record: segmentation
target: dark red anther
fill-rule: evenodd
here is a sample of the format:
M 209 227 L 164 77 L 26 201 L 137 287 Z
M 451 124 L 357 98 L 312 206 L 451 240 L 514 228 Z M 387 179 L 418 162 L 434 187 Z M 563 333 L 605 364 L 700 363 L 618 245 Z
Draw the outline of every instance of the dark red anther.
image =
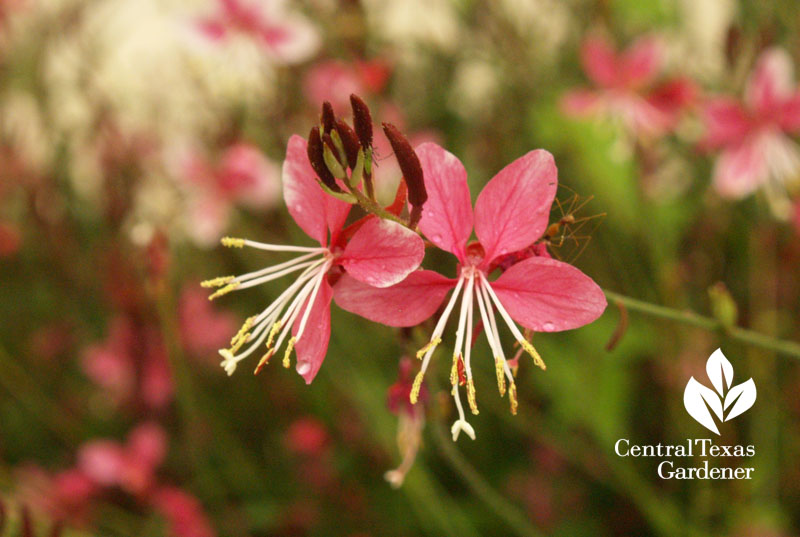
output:
M 359 147 L 360 145 L 359 140 L 355 132 L 347 123 L 342 120 L 337 118 L 336 123 L 336 130 L 341 140 L 347 155 L 349 167 L 354 170 L 357 162 Z
M 424 182 L 423 171 L 418 157 L 414 151 L 411 145 L 402 133 L 394 125 L 387 123 L 383 123 L 383 129 L 391 145 L 408 188 L 408 198 L 411 205 L 417 207 L 421 207 L 427 199 L 427 194 Z
M 330 102 L 324 100 L 322 107 L 321 121 L 323 126 L 324 133 L 330 133 L 335 127 L 336 120 L 334 111 Z
M 327 167 L 324 160 L 323 153 L 323 144 L 318 127 L 313 127 L 309 135 L 307 149 L 308 158 L 312 168 L 323 183 L 334 192 L 343 192 L 341 188 L 337 185 L 336 180 Z
M 1 534 L 2 536 L 5 525 L 6 519 L 6 508 L 1 498 L 0 501 L 0 536 Z
M 364 101 L 355 94 L 351 94 L 350 99 L 353 112 L 354 127 L 361 146 L 365 151 L 372 146 L 373 136 L 372 118 L 368 107 Z

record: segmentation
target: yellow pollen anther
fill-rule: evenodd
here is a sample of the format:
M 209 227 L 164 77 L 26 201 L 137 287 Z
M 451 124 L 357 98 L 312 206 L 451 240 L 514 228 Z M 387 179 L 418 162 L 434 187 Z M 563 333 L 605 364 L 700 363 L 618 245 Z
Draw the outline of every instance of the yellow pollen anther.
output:
M 509 391 L 510 409 L 512 415 L 516 415 L 518 407 L 517 392 L 515 383 L 510 383 L 508 393 Z
M 251 316 L 246 320 L 237 333 L 231 340 L 230 345 L 234 346 L 238 344 L 244 343 L 249 335 L 249 331 L 253 324 L 255 317 Z
M 476 402 L 476 393 L 473 381 L 473 379 L 467 379 L 467 396 L 469 405 L 472 413 L 475 415 L 479 414 Z
M 506 390 L 506 386 L 504 374 L 503 369 L 503 365 L 500 359 L 496 357 L 495 360 L 495 368 L 497 380 L 498 388 L 501 397 L 505 395 Z
M 450 379 L 451 385 L 456 386 L 459 380 L 458 371 L 458 363 L 460 356 L 459 354 L 453 354 L 453 360 L 450 375 Z
M 417 350 L 416 357 L 421 360 L 425 354 L 430 350 L 436 347 L 441 342 L 441 338 L 435 338 L 430 341 L 422 348 L 418 352 Z
M 232 291 L 237 289 L 240 285 L 239 282 L 234 281 L 234 282 L 223 287 L 219 289 L 211 295 L 209 296 L 209 300 L 213 300 Z
M 413 383 L 409 398 L 411 404 L 417 404 L 419 394 L 424 376 L 424 371 L 419 371 L 416 376 Z
M 267 340 L 266 345 L 267 348 L 270 348 L 272 345 L 275 337 L 281 328 L 282 324 L 281 321 L 277 321 L 272 327 Z
M 291 337 L 288 342 L 286 350 L 283 359 L 283 368 L 290 368 L 290 356 L 293 349 L 296 341 L 296 337 Z
M 518 341 L 525 351 L 532 356 L 535 365 L 539 367 L 543 370 L 546 370 L 546 366 L 541 357 L 531 343 L 523 339 Z
M 254 375 L 256 375 L 262 370 L 265 365 L 267 365 L 270 358 L 274 355 L 275 351 L 274 349 L 270 349 L 267 353 L 264 354 L 258 363 L 254 371 Z
M 228 237 L 223 237 L 221 240 L 221 244 L 226 247 L 243 248 L 245 244 L 245 239 L 240 238 Z
M 231 275 L 232 276 L 223 276 L 207 280 L 200 283 L 201 287 L 206 288 L 219 287 L 227 284 L 231 282 L 235 277 Z

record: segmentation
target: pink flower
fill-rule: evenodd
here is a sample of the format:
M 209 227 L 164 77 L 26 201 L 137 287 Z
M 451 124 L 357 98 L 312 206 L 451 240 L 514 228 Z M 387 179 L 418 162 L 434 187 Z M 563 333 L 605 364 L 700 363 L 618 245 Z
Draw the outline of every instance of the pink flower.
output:
M 455 440 L 461 430 L 474 439 L 474 431 L 465 419 L 459 395 L 459 370 L 463 369 L 469 403 L 473 413 L 477 413 L 471 365 L 473 302 L 477 301 L 482 323 L 494 356 L 499 390 L 503 395 L 508 378 L 512 413 L 516 410 L 516 388 L 501 345 L 494 312 L 495 308 L 521 346 L 543 367 L 541 358 L 519 329 L 516 322 L 530 330 L 548 332 L 572 329 L 593 321 L 605 310 L 606 302 L 603 292 L 591 279 L 572 266 L 547 257 L 530 257 L 511 266 L 497 279 L 490 281 L 490 274 L 496 262 L 531 245 L 542 236 L 548 225 L 549 211 L 556 192 L 557 172 L 552 156 L 544 150 L 532 151 L 505 167 L 484 188 L 477 199 L 473 213 L 465 168 L 456 157 L 437 145 L 428 143 L 416 148 L 422 165 L 428 197 L 419 228 L 434 245 L 455 255 L 459 263 L 458 278 L 451 279 L 429 270 L 415 271 L 397 285 L 380 289 L 365 285 L 349 275 L 344 275 L 337 285 L 335 299 L 342 308 L 374 321 L 393 326 L 414 326 L 432 316 L 443 302 L 448 290 L 455 289 L 435 327 L 430 341 L 417 355 L 424 361 L 411 392 L 411 403 L 416 402 L 423 376 L 458 299 L 462 295 L 451 377 L 453 393 L 460 418 L 451 429 Z M 479 242 L 467 244 L 474 228 Z
M 78 454 L 78 469 L 100 487 L 118 487 L 135 496 L 143 497 L 155 483 L 155 471 L 162 462 L 166 453 L 167 445 L 166 435 L 160 427 L 153 423 L 147 423 L 139 426 L 131 432 L 125 445 L 111 440 L 96 440 L 83 445 Z
M 731 198 L 742 198 L 762 187 L 778 216 L 790 217 L 790 204 L 785 191 L 789 183 L 796 184 L 800 167 L 800 153 L 797 144 L 786 135 L 800 133 L 800 92 L 794 80 L 792 62 L 785 50 L 774 48 L 763 52 L 746 84 L 743 101 L 738 101 L 729 97 L 712 98 L 706 103 L 703 113 L 706 129 L 705 137 L 701 144 L 704 148 L 721 150 L 715 166 L 713 180 L 715 188 L 721 195 Z
M 316 62 L 309 70 L 304 79 L 304 92 L 308 101 L 314 104 L 327 101 L 331 103 L 337 114 L 343 112 L 350 106 L 350 94 L 369 94 L 376 95 L 381 93 L 385 87 L 391 73 L 391 68 L 388 64 L 381 60 L 357 61 L 351 64 L 335 60 Z
M 330 439 L 327 431 L 323 423 L 312 417 L 306 417 L 294 421 L 289 428 L 286 434 L 285 442 L 288 449 L 295 453 L 313 457 L 319 457 L 324 454 L 328 446 Z
M 637 136 L 656 137 L 664 135 L 676 127 L 681 112 L 696 96 L 696 86 L 689 80 L 682 77 L 659 82 L 663 61 L 663 53 L 659 41 L 653 37 L 642 37 L 620 54 L 603 37 L 591 36 L 584 41 L 581 52 L 581 58 L 586 75 L 595 84 L 596 88 L 569 92 L 561 102 L 566 114 L 580 117 L 593 116 L 620 122 L 627 132 Z
M 159 331 L 151 326 L 141 325 L 125 317 L 117 317 L 111 324 L 106 342 L 90 346 L 85 352 L 81 364 L 86 375 L 103 388 L 119 403 L 136 400 L 151 408 L 161 408 L 171 400 L 173 388 L 171 376 L 167 362 L 167 354 Z
M 189 191 L 189 233 L 199 244 L 209 244 L 218 241 L 227 225 L 231 208 L 237 203 L 254 208 L 267 208 L 275 205 L 280 197 L 280 175 L 279 166 L 266 157 L 253 145 L 239 141 L 225 149 L 216 162 L 212 162 L 198 153 L 190 155 L 183 164 L 181 174 Z
M 339 272 L 343 269 L 354 279 L 370 286 L 383 287 L 394 285 L 418 267 L 424 255 L 424 243 L 416 233 L 397 223 L 372 217 L 360 221 L 358 229 L 351 235 L 342 233 L 351 205 L 323 192 L 308 159 L 307 144 L 303 138 L 295 135 L 289 140 L 283 170 L 284 199 L 290 215 L 306 234 L 320 244 L 316 247 L 266 244 L 243 239 L 223 238 L 223 245 L 234 247 L 246 247 L 275 252 L 294 252 L 303 254 L 292 260 L 236 277 L 229 276 L 203 282 L 206 287 L 221 287 L 211 298 L 233 290 L 249 288 L 294 273 L 300 273 L 296 280 L 271 304 L 259 314 L 249 318 L 231 343 L 231 348 L 219 350 L 224 359 L 222 365 L 229 375 L 235 371 L 237 364 L 266 342 L 268 350 L 259 363 L 256 373 L 288 339 L 283 364 L 288 368 L 290 355 L 294 348 L 297 352 L 297 372 L 309 383 L 314 379 L 326 354 L 330 333 L 330 306 L 333 290 L 327 276 L 333 270 Z M 245 344 L 249 344 L 245 350 L 238 352 Z
M 155 508 L 162 513 L 169 523 L 169 534 L 175 537 L 214 537 L 216 534 L 207 518 L 199 501 L 188 493 L 176 487 L 165 486 L 158 489 L 153 495 L 152 502 Z
M 200 21 L 199 28 L 206 37 L 216 41 L 226 39 L 237 33 L 247 35 L 259 41 L 270 54 L 278 61 L 291 64 L 304 61 L 313 55 L 319 46 L 319 35 L 309 21 L 304 17 L 296 13 L 287 13 L 282 0 L 218 0 L 218 11 L 214 15 Z
M 68 469 L 52 475 L 37 466 L 28 465 L 21 468 L 16 472 L 15 478 L 17 499 L 23 504 L 30 506 L 33 510 L 45 512 L 55 520 L 68 520 L 75 523 L 84 521 L 87 517 L 92 497 L 100 490 L 94 481 L 78 469 Z
M 211 351 L 215 351 L 227 344 L 231 332 L 235 330 L 236 324 L 235 316 L 228 312 L 215 310 L 207 299 L 206 293 L 195 285 L 188 284 L 182 290 L 178 306 L 178 315 L 181 339 L 184 346 L 188 351 L 199 356 Z

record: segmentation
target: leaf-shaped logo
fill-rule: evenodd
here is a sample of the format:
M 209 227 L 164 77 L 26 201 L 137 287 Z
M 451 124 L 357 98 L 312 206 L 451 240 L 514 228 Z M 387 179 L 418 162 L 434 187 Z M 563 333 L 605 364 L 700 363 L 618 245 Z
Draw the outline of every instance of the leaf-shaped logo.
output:
M 684 394 L 684 405 L 688 413 L 703 426 L 718 435 L 720 434 L 714 415 L 721 422 L 729 421 L 747 411 L 754 403 L 756 399 L 756 387 L 752 378 L 741 384 L 731 387 L 733 380 L 733 366 L 722 353 L 721 349 L 717 349 L 708 359 L 706 365 L 706 372 L 716 392 L 705 386 L 692 377 L 688 381 Z

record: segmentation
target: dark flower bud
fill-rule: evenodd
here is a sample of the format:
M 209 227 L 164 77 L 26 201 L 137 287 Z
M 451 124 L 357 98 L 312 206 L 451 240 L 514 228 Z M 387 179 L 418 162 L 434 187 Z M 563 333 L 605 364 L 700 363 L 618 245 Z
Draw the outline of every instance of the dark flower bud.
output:
M 410 144 L 403 134 L 393 125 L 388 123 L 383 123 L 383 129 L 391 145 L 394 152 L 408 189 L 408 198 L 411 205 L 417 207 L 421 207 L 427 199 L 427 193 L 425 187 L 422 168 L 418 157 Z
M 312 128 L 308 138 L 307 151 L 308 156 L 311 166 L 323 184 L 335 192 L 343 192 L 336 182 L 334 177 L 326 165 L 324 159 L 323 150 L 324 152 L 323 144 L 318 127 Z
M 347 156 L 349 166 L 352 170 L 355 168 L 358 156 L 359 146 L 359 140 L 355 132 L 347 123 L 340 119 L 336 119 L 336 130 L 338 133 L 343 145 Z
M 362 147 L 365 151 L 372 146 L 373 135 L 371 114 L 367 105 L 361 98 L 354 94 L 351 94 L 350 99 L 353 112 L 353 116 L 355 131 Z
M 332 107 L 331 103 L 327 101 L 324 101 L 322 107 L 321 121 L 323 126 L 324 133 L 328 133 L 332 131 L 335 127 L 336 118 Z

